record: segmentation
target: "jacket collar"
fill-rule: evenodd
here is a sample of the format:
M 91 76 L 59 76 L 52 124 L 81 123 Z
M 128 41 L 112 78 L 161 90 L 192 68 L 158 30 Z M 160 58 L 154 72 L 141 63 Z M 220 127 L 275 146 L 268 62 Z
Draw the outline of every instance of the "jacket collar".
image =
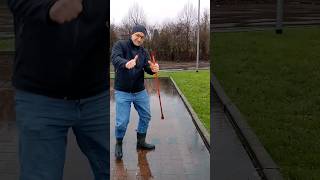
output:
M 129 38 L 129 45 L 134 48 L 137 49 L 138 49 L 142 46 L 136 46 L 133 42 L 131 38 Z

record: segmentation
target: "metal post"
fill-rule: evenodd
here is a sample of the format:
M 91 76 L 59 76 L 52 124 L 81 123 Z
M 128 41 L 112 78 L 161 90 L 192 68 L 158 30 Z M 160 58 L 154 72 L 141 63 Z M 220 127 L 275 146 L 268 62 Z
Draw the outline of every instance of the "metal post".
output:
M 283 30 L 283 0 L 277 0 L 277 15 L 276 19 L 277 17 L 276 22 L 276 33 L 278 34 L 282 34 Z
M 200 34 L 200 0 L 198 0 L 198 25 L 197 40 L 197 52 L 196 67 L 196 72 L 198 72 L 199 60 L 199 40 L 200 36 L 199 38 Z

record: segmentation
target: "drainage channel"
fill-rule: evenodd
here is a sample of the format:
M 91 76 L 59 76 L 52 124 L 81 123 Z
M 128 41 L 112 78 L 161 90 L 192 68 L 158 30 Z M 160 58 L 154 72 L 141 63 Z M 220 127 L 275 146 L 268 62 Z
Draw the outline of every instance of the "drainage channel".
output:
M 213 144 L 214 158 L 217 157 L 213 162 L 214 170 L 213 176 L 217 175 L 217 179 L 227 179 L 233 175 L 242 179 L 251 179 L 274 180 L 281 180 L 283 179 L 279 171 L 279 169 L 251 129 L 242 115 L 235 105 L 231 101 L 225 93 L 214 74 L 211 80 L 211 117 L 213 120 Z M 222 172 L 228 172 L 228 174 Z

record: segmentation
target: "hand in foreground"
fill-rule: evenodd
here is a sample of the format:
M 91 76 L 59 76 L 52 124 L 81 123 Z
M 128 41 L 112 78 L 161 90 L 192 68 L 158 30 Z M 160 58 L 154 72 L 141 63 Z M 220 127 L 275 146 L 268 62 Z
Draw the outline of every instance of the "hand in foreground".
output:
M 126 63 L 125 67 L 128 69 L 131 69 L 135 67 L 137 59 L 138 59 L 138 55 L 136 55 L 134 59 L 132 59 Z
M 152 72 L 154 73 L 158 73 L 159 71 L 159 64 L 157 63 L 153 63 L 149 60 L 148 62 L 150 66 Z
M 54 4 L 50 9 L 49 11 L 49 15 L 52 21 L 62 24 L 66 22 L 68 22 L 78 17 L 81 12 L 82 12 L 83 8 L 82 4 L 82 0 L 57 0 Z

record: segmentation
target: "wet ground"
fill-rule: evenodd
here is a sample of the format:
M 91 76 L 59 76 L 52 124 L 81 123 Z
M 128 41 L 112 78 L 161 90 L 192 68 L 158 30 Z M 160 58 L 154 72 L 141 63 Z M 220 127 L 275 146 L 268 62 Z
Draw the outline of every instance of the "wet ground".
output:
M 160 110 L 158 98 L 156 92 L 153 88 L 153 81 L 149 80 L 146 81 L 146 86 L 151 98 L 151 102 L 152 120 L 147 140 L 157 145 L 155 151 L 136 151 L 135 147 L 136 139 L 135 129 L 138 117 L 136 112 L 132 110 L 132 117 L 124 143 L 124 154 L 123 161 L 116 162 L 113 155 L 114 153 L 114 97 L 111 95 L 111 155 L 111 169 L 112 179 L 164 179 L 168 180 L 173 179 L 209 179 L 210 173 L 210 155 L 200 136 L 194 126 L 190 116 L 172 83 L 167 79 L 160 80 L 161 93 L 165 119 L 160 120 Z M 0 179 L 11 180 L 17 180 L 19 173 L 17 143 L 18 145 L 17 131 L 15 123 L 14 102 L 14 92 L 10 81 L 2 76 L 0 83 Z M 94 179 L 89 165 L 85 157 L 80 151 L 71 130 L 69 132 L 64 177 L 65 180 L 75 179 L 80 180 Z
M 18 141 L 16 125 L 15 121 L 14 98 L 14 91 L 11 85 L 11 63 L 13 58 L 12 54 L 0 54 L 0 180 L 17 180 L 19 172 L 18 159 L 18 146 L 17 148 Z M 80 180 L 85 180 L 92 179 L 92 174 L 88 163 L 85 156 L 81 153 L 78 147 L 74 135 L 70 129 L 68 136 L 68 141 L 64 175 L 65 180 L 75 179 Z
M 0 90 L 0 175 L 1 179 L 5 179 L 12 180 L 17 179 L 17 169 L 18 165 L 17 156 L 17 147 L 16 149 L 17 140 L 15 122 L 15 117 L 13 105 L 13 92 L 8 83 L 2 83 Z
M 169 79 L 161 79 L 160 84 L 162 105 L 165 119 L 161 121 L 160 107 L 158 97 L 155 90 L 153 80 L 145 80 L 146 87 L 151 99 L 151 110 L 152 118 L 148 132 L 147 141 L 156 145 L 155 151 L 136 151 L 136 134 L 135 130 L 138 122 L 138 115 L 132 106 L 131 117 L 127 132 L 124 141 L 124 156 L 122 161 L 116 161 L 114 157 L 114 148 L 115 142 L 114 131 L 115 109 L 115 105 L 112 85 L 111 88 L 111 145 L 111 152 L 110 156 L 111 162 L 111 175 L 112 179 L 163 179 L 168 180 L 172 179 L 177 180 L 188 179 L 193 180 L 197 179 L 206 180 L 210 179 L 210 156 L 208 151 L 193 123 L 191 118 L 178 93 Z
M 12 89 L 10 80 L 11 72 L 11 64 L 12 56 L 5 55 L 1 55 L 0 58 L 0 175 L 1 179 L 5 179 L 12 180 L 17 179 L 18 170 L 17 147 L 17 139 L 15 121 L 15 116 L 14 103 L 13 99 L 14 95 L 13 89 Z
M 19 172 L 18 159 L 18 146 L 17 148 L 18 141 L 16 125 L 15 121 L 14 98 L 14 92 L 10 82 L 6 81 L 0 88 L 0 180 L 17 180 Z M 75 138 L 70 130 L 69 132 L 65 167 L 64 176 L 64 180 L 68 180 L 72 179 L 83 180 L 93 179 L 90 167 L 84 155 L 80 151 L 76 143 Z
M 223 106 L 219 98 L 213 88 L 211 86 L 211 94 L 210 92 L 211 100 L 211 117 L 213 125 L 212 135 L 213 139 L 211 140 L 213 152 L 212 163 L 211 165 L 213 170 L 212 175 L 213 179 L 222 180 L 230 180 L 235 179 L 252 180 L 259 180 L 261 179 L 257 172 L 255 167 L 252 162 L 244 147 L 238 137 L 232 125 L 228 119 L 223 109 Z

